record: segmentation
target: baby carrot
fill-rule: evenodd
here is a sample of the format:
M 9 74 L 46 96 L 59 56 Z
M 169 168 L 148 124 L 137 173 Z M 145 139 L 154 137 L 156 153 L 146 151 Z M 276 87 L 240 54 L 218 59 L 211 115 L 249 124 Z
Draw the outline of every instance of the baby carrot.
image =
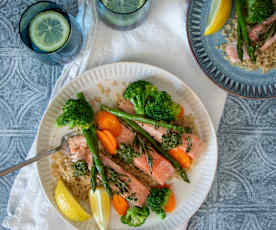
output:
M 116 195 L 113 195 L 112 204 L 117 213 L 122 216 L 125 215 L 129 207 L 128 203 L 123 197 L 118 194 L 114 194 Z
M 180 111 L 178 115 L 177 116 L 178 119 L 181 119 L 184 115 L 184 110 L 183 106 L 180 105 Z
M 116 154 L 117 144 L 115 137 L 114 137 L 110 131 L 106 130 L 97 130 L 97 135 L 104 148 L 111 154 L 113 155 Z
M 177 161 L 178 161 L 183 168 L 188 169 L 191 167 L 192 161 L 191 157 L 182 149 L 178 147 L 177 148 L 171 149 L 169 152 L 170 155 Z
M 99 128 L 101 129 L 110 131 L 115 137 L 119 136 L 121 132 L 121 125 L 117 117 L 110 113 L 105 111 L 100 111 L 99 113 L 98 111 L 96 118 L 96 122 Z

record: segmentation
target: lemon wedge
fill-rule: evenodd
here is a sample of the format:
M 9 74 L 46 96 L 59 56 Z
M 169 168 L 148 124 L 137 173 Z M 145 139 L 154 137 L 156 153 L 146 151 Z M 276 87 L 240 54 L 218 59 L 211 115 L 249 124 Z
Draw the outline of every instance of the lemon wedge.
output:
M 209 14 L 207 27 L 205 30 L 204 35 L 206 36 L 215 33 L 221 29 L 223 27 L 230 15 L 232 7 L 232 0 L 212 0 L 211 7 Z
M 108 227 L 110 215 L 110 199 L 104 188 L 100 187 L 98 187 L 94 193 L 92 190 L 89 193 L 89 198 L 91 210 L 93 214 L 93 216 L 100 230 L 106 230 Z
M 88 220 L 88 219 L 92 217 L 82 208 L 78 202 L 73 196 L 72 194 L 65 185 L 61 179 L 58 182 L 54 192 L 55 199 L 58 207 L 61 212 L 65 216 L 70 220 L 80 222 Z

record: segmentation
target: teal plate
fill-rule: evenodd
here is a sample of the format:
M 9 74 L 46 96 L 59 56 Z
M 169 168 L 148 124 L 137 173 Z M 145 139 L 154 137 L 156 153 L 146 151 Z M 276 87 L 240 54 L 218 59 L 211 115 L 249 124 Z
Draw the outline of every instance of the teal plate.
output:
M 225 42 L 225 40 L 220 31 L 214 35 L 206 36 L 203 35 L 208 19 L 208 15 L 211 2 L 210 0 L 192 0 L 189 7 L 187 17 L 187 33 L 190 46 L 195 58 L 202 69 L 210 79 L 214 81 L 217 85 L 226 90 L 230 93 L 244 97 L 258 99 L 276 97 L 276 69 L 263 74 L 260 70 L 254 71 L 247 71 L 237 66 L 231 65 L 231 63 L 224 59 L 224 53 L 215 47 Z

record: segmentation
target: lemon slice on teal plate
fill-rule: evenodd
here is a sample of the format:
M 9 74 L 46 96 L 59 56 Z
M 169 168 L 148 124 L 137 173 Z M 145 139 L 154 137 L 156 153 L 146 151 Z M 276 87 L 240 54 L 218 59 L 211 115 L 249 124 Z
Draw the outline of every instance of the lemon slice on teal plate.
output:
M 212 0 L 211 6 L 208 19 L 208 24 L 205 30 L 204 34 L 205 36 L 210 35 L 217 32 L 218 31 L 223 27 L 230 15 L 232 8 L 232 0 Z

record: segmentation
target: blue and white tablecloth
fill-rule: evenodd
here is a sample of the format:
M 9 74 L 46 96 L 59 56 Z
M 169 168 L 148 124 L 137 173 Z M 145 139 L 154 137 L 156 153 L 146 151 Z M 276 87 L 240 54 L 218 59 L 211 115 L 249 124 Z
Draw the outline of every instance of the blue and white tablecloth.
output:
M 192 219 L 189 224 L 189 230 L 276 230 L 276 225 L 276 131 L 276 103 L 275 99 L 263 100 L 251 100 L 243 99 L 233 96 L 228 96 L 218 131 L 219 159 L 217 175 L 211 191 L 206 202 Z
M 276 139 L 276 101 L 272 99 L 266 100 L 251 100 L 243 99 L 233 96 L 228 96 L 218 131 L 219 153 L 219 164 L 216 179 L 207 200 L 191 220 L 188 227 L 189 230 L 276 230 L 276 149 L 275 145 Z M 17 33 L 17 28 L 20 15 L 24 9 L 34 1 L 26 0 L 0 0 L 0 7 L 0 145 L 0 170 L 9 166 L 23 161 L 32 144 L 42 115 L 46 107 L 56 81 L 62 70 L 62 66 L 50 66 L 42 63 L 31 55 L 23 46 Z M 7 214 L 6 208 L 11 186 L 17 172 L 0 178 L 0 223 Z M 60 0 L 59 2 L 72 12 L 77 8 L 75 0 Z
M 18 24 L 22 13 L 28 5 L 32 4 L 36 0 L 1 0 L 0 3 L 0 147 L 0 169 L 4 169 L 24 160 L 34 140 L 40 120 L 46 107 L 55 84 L 62 70 L 62 66 L 56 65 L 51 66 L 42 63 L 30 53 L 21 41 L 18 32 Z M 7 214 L 7 206 L 10 190 L 14 180 L 18 172 L 15 172 L 0 178 L 0 223 L 3 219 Z M 77 2 L 74 0 L 61 0 L 56 2 L 58 2 L 71 12 L 75 14 L 77 7 Z M 1 225 L 0 229 L 5 229 Z

